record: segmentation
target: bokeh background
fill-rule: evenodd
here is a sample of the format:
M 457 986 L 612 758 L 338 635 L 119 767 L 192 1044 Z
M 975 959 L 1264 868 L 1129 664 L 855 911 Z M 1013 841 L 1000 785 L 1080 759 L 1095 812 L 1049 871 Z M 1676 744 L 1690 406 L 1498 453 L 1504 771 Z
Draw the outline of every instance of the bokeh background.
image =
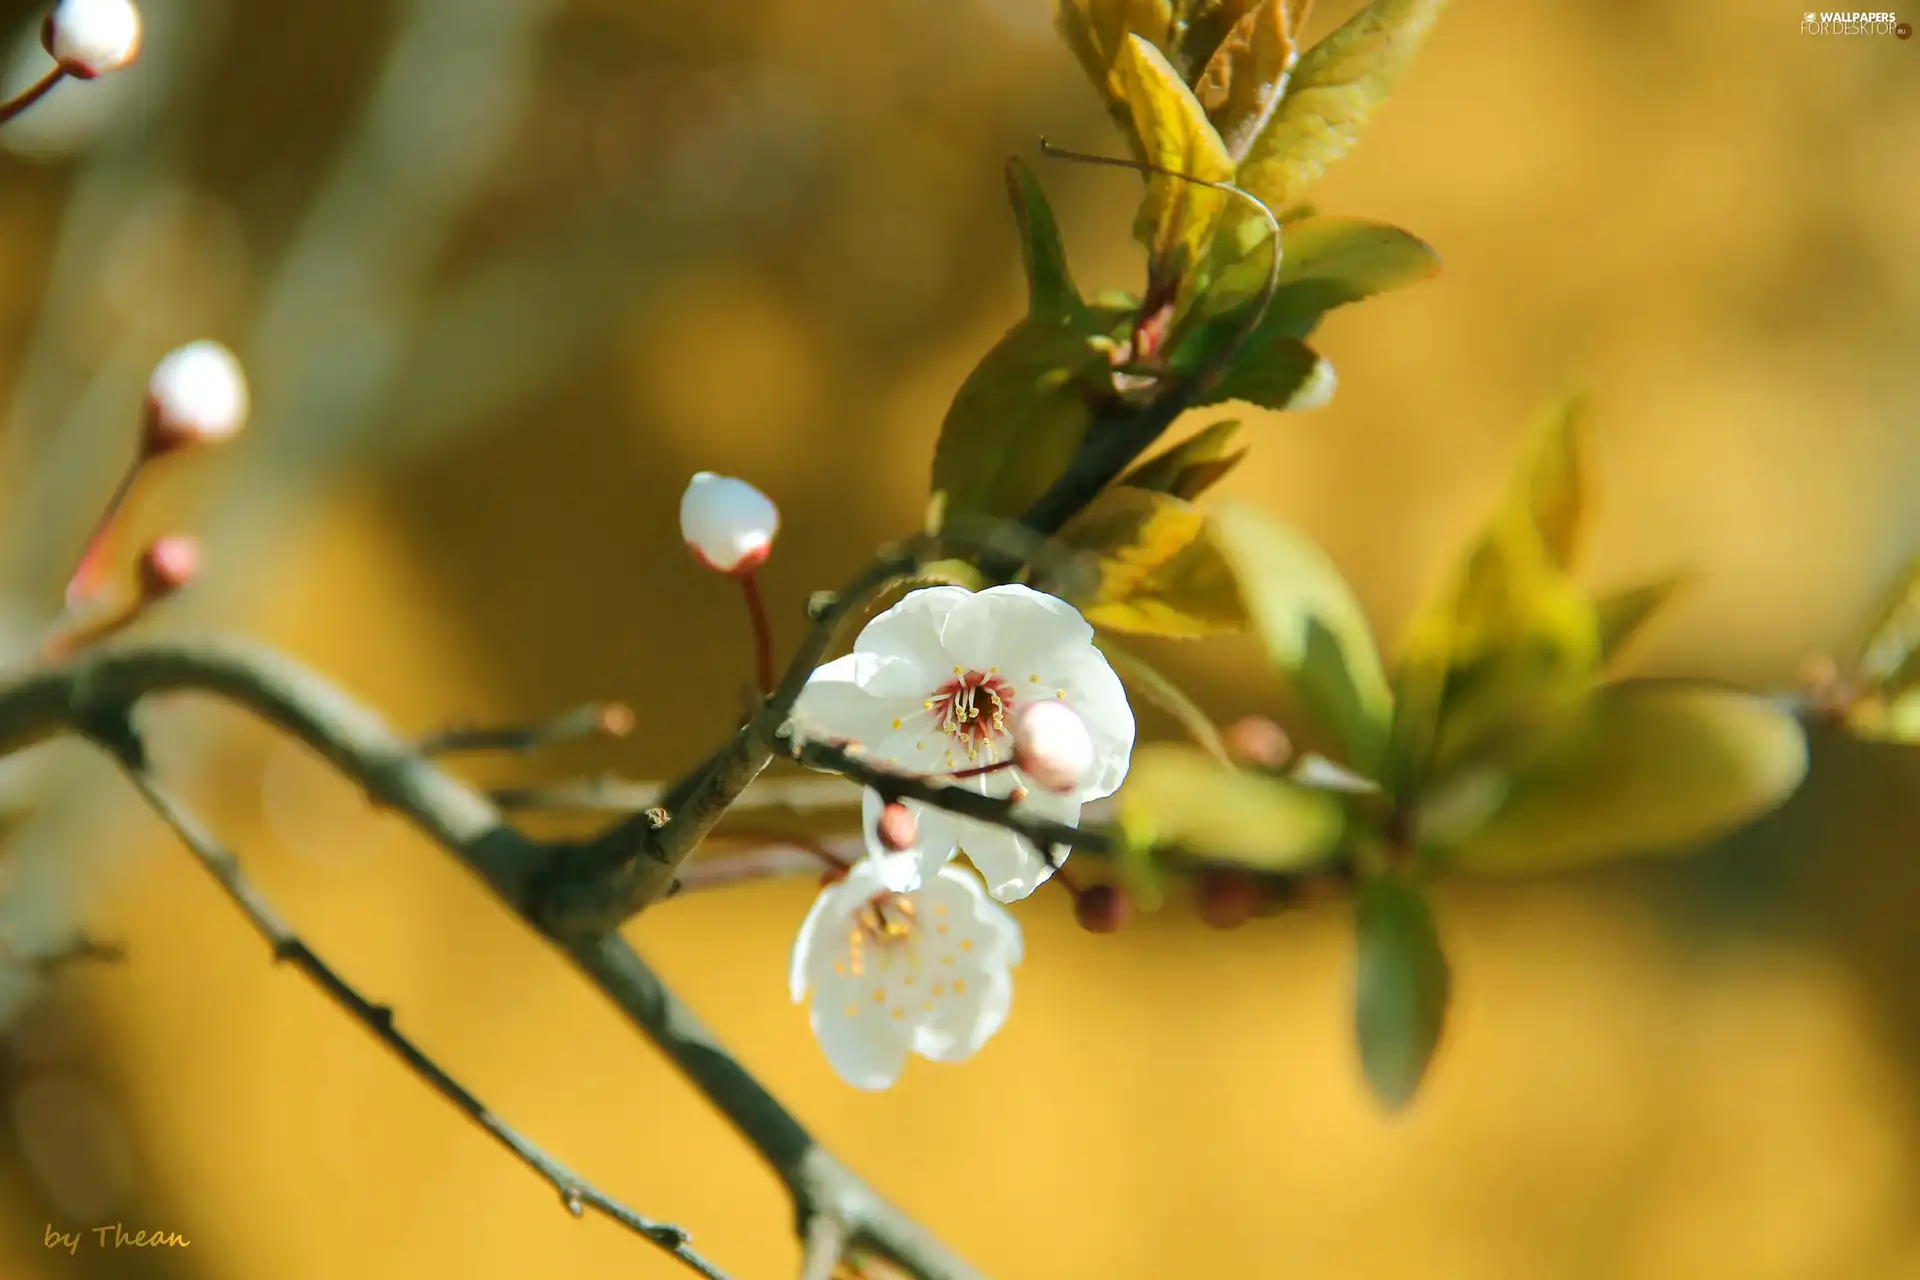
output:
M 14 654 L 48 613 L 89 517 L 130 450 L 141 381 L 163 350 L 203 335 L 234 344 L 254 373 L 257 416 L 235 448 L 181 467 L 135 514 L 139 531 L 198 530 L 210 573 L 149 631 L 237 630 L 285 646 L 417 731 L 621 698 L 639 713 L 630 740 L 474 767 L 486 779 L 672 775 L 725 732 L 749 667 L 737 599 L 680 548 L 675 501 L 696 468 L 743 474 L 778 498 L 786 521 L 766 587 L 788 640 L 806 598 L 919 517 L 936 424 L 971 361 L 1017 316 L 1022 284 L 998 165 L 1042 136 L 1105 151 L 1120 145 L 1037 0 L 339 0 L 331 5 L 145 0 L 150 39 L 137 69 L 59 91 L 0 136 L 0 572 Z M 785 954 L 811 892 L 793 881 L 687 898 L 646 914 L 629 935 L 745 1061 L 842 1155 L 994 1277 L 1920 1278 L 1920 769 L 1911 756 L 1821 739 L 1810 784 L 1776 817 L 1698 860 L 1441 894 L 1459 996 L 1449 1037 L 1417 1106 L 1389 1119 L 1364 1094 L 1349 1031 L 1351 928 L 1336 904 L 1216 934 L 1178 906 L 1111 939 L 1078 932 L 1063 893 L 1021 904 L 1029 942 L 1010 1025 L 966 1066 L 915 1065 L 891 1093 L 860 1095 L 833 1078 L 784 988 Z M 1496 494 L 1529 407 L 1571 383 L 1594 390 L 1603 420 L 1596 582 L 1695 567 L 1703 583 L 1637 653 L 1634 667 L 1784 687 L 1812 653 L 1845 649 L 1920 526 L 1920 41 L 1805 36 L 1785 0 L 1457 0 L 1393 105 L 1313 194 L 1322 208 L 1399 222 L 1440 248 L 1444 278 L 1335 316 L 1320 335 L 1342 387 L 1325 410 L 1250 422 L 1256 452 L 1223 489 L 1281 512 L 1327 546 L 1389 634 Z M 609 1223 L 569 1219 L 547 1190 L 268 957 L 193 864 L 84 752 L 48 747 L 0 773 L 16 822 L 0 863 L 0 934 L 22 947 L 78 923 L 129 948 L 130 964 L 65 971 L 46 987 L 0 965 L 0 1276 L 239 1280 L 681 1274 Z M 456 868 L 286 742 L 191 701 L 154 715 L 156 748 L 302 930 L 504 1116 L 641 1211 L 679 1223 L 742 1280 L 794 1273 L 782 1192 L 718 1118 L 568 970 Z M 1130 175 L 1046 167 L 1082 286 L 1136 286 Z M 1219 716 L 1282 710 L 1251 644 L 1151 648 Z M 186 1234 L 188 1250 L 48 1253 L 43 1232 L 120 1222 Z M 38 5 L 2 1 L 9 85 L 35 73 Z

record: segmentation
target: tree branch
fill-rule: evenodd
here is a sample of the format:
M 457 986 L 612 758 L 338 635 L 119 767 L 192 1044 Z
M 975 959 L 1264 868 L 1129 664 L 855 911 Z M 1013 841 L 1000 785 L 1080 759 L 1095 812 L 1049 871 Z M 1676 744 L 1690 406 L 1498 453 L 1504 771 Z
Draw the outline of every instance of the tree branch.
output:
M 791 658 L 776 688 L 732 738 L 695 770 L 668 789 L 659 806 L 629 817 L 602 835 L 577 847 L 555 864 L 553 876 L 539 888 L 536 910 L 549 928 L 560 933 L 604 933 L 671 892 L 679 867 L 774 757 L 779 737 L 807 680 L 836 640 L 843 623 L 891 586 L 910 576 L 921 559 L 921 542 L 914 540 L 884 549 L 838 593 L 826 599 L 815 612 L 813 624 Z
M 158 782 L 133 727 L 123 718 L 95 722 L 87 732 L 114 757 L 151 808 L 168 824 L 270 947 L 275 961 L 292 964 L 343 1011 L 363 1025 L 419 1077 L 558 1190 L 565 1208 L 578 1218 L 589 1207 L 654 1243 L 708 1280 L 726 1280 L 725 1275 L 691 1248 L 685 1230 L 648 1219 L 613 1199 L 546 1154 L 498 1116 L 396 1028 L 392 1008 L 371 1001 L 354 988 L 300 938 L 245 875 L 238 861 L 201 821 Z
M 0 686 L 0 757 L 67 732 L 109 737 L 139 699 L 169 691 L 192 690 L 228 699 L 311 746 L 342 774 L 462 861 L 528 924 L 558 943 L 633 1024 L 658 1046 L 758 1152 L 787 1188 L 794 1205 L 796 1231 L 823 1211 L 847 1224 L 852 1242 L 926 1280 L 977 1280 L 974 1271 L 826 1151 L 715 1039 L 617 934 L 556 934 L 541 923 L 532 889 L 552 851 L 507 826 L 481 795 L 425 759 L 366 708 L 303 667 L 267 649 L 233 642 L 173 643 L 88 652 L 65 665 L 33 672 Z

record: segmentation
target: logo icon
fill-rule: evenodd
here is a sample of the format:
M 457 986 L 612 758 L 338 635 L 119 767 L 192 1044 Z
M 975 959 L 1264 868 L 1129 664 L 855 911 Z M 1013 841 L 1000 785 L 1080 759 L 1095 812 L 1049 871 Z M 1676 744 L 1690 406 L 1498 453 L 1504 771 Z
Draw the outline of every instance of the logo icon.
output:
M 1906 22 L 1899 22 L 1894 29 L 1894 33 L 1897 38 L 1904 41 L 1910 39 L 1913 33 L 1913 28 L 1911 24 Z

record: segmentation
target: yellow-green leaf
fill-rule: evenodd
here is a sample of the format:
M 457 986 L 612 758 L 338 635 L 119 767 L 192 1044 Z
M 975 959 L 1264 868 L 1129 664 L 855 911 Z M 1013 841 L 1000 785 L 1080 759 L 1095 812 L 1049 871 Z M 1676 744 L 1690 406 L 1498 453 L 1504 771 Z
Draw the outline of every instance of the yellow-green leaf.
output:
M 1797 788 L 1805 772 L 1808 754 L 1802 728 L 1791 714 L 1758 697 L 1716 687 L 1668 682 L 1633 682 L 1608 686 L 1595 693 L 1581 722 L 1550 750 L 1514 776 L 1506 800 L 1480 830 L 1467 835 L 1448 857 L 1454 865 L 1484 873 L 1529 873 L 1569 867 L 1623 855 L 1684 851 L 1739 827 L 1776 807 Z
M 1272 661 L 1308 710 L 1347 754 L 1347 762 L 1361 773 L 1372 775 L 1379 763 L 1392 706 L 1385 675 L 1366 618 L 1346 581 L 1318 547 L 1302 535 L 1252 508 L 1223 502 L 1211 518 L 1221 550 L 1234 571 L 1249 612 Z
M 1610 664 L 1625 647 L 1645 629 L 1652 619 L 1693 582 L 1691 575 L 1673 574 L 1642 584 L 1610 593 L 1595 601 L 1596 620 L 1602 664 Z
M 1860 699 L 1848 709 L 1847 726 L 1853 735 L 1863 740 L 1906 745 L 1920 745 L 1920 686 L 1890 699 L 1876 693 Z
M 1245 156 L 1280 102 L 1298 54 L 1295 10 L 1305 8 L 1298 0 L 1263 0 L 1231 26 L 1208 60 L 1194 86 L 1196 97 L 1207 113 L 1235 163 Z
M 1282 260 L 1278 284 L 1256 334 L 1305 338 L 1328 310 L 1437 276 L 1440 270 L 1439 256 L 1429 244 L 1392 225 L 1351 218 L 1308 216 L 1282 225 Z M 1263 220 L 1226 218 L 1216 233 L 1212 254 L 1215 283 L 1209 295 L 1216 310 L 1225 310 L 1253 297 L 1268 284 L 1269 272 L 1263 245 L 1270 233 Z
M 1098 582 L 1088 593 L 1061 592 L 1095 625 L 1120 632 L 1188 638 L 1241 631 L 1247 626 L 1247 615 L 1232 573 L 1208 534 L 1205 517 L 1190 503 L 1163 493 L 1115 486 L 1101 493 L 1062 529 L 1059 540 L 1069 551 L 1096 563 Z
M 1086 307 L 1071 277 L 1058 227 L 1041 186 L 1031 171 L 1017 159 L 1007 161 L 1006 179 L 1021 237 L 1024 267 L 1028 283 L 1028 318 L 1043 323 L 1078 325 L 1086 319 Z
M 1121 826 L 1128 844 L 1136 850 L 1173 848 L 1193 857 L 1266 871 L 1292 870 L 1319 861 L 1337 846 L 1344 827 L 1344 811 L 1335 797 L 1267 776 L 1232 769 L 1193 749 L 1178 744 L 1151 744 L 1137 749 L 1118 801 Z
M 1365 884 L 1356 900 L 1357 962 L 1355 1012 L 1356 1030 L 1364 1076 L 1373 1093 L 1389 1110 L 1399 1110 L 1413 1100 L 1443 1033 L 1450 994 L 1450 974 L 1430 906 L 1417 885 L 1397 877 L 1383 877 Z
M 1855 666 L 1861 682 L 1890 696 L 1897 696 L 1920 683 L 1920 555 L 1916 555 L 1875 613 L 1859 651 Z
M 1267 126 L 1254 143 L 1239 170 L 1239 184 L 1275 208 L 1297 199 L 1302 189 L 1353 146 L 1366 123 L 1403 76 L 1444 4 L 1444 0 L 1376 0 L 1300 57 L 1285 94 Z
M 1327 404 L 1337 387 L 1337 377 L 1331 364 L 1298 339 L 1277 335 L 1248 342 L 1235 356 L 1224 376 L 1212 388 L 1195 396 L 1195 407 L 1233 400 L 1281 411 L 1306 411 Z
M 1246 456 L 1247 449 L 1232 447 L 1239 425 L 1236 420 L 1224 420 L 1208 426 L 1187 439 L 1138 465 L 1119 480 L 1120 485 L 1164 493 L 1192 501 L 1221 479 Z
M 1129 35 L 1137 34 L 1161 49 L 1169 47 L 1176 23 L 1173 0 L 1060 0 L 1056 15 L 1057 27 L 1099 93 L 1116 104 L 1125 97 L 1115 68 Z
M 1231 181 L 1234 162 L 1193 94 L 1155 46 L 1139 35 L 1129 35 L 1115 68 L 1145 159 L 1159 168 L 1205 182 Z M 1152 256 L 1151 277 L 1159 282 L 1182 278 L 1200 259 L 1228 197 L 1225 192 L 1181 178 L 1151 175 L 1138 226 Z
M 1106 357 L 1069 328 L 1027 320 L 1016 326 L 984 356 L 956 395 L 943 422 L 933 464 L 933 490 L 947 493 L 947 517 L 969 513 L 1010 517 L 1020 515 L 1066 468 L 1082 444 L 1090 417 L 1086 387 L 1091 378 L 1106 368 Z
M 1158 707 L 1178 722 L 1194 742 L 1222 764 L 1231 763 L 1223 737 L 1210 717 L 1171 679 L 1135 654 L 1105 637 L 1096 636 L 1094 644 L 1107 658 L 1114 671 L 1134 694 Z
M 1409 795 L 1425 775 L 1491 740 L 1542 733 L 1598 676 L 1602 650 L 1596 607 L 1567 572 L 1583 527 L 1587 489 L 1584 402 L 1570 398 L 1538 415 L 1521 463 L 1499 512 L 1433 601 L 1416 612 L 1403 637 L 1395 685 L 1397 709 L 1390 752 L 1389 783 L 1398 795 Z

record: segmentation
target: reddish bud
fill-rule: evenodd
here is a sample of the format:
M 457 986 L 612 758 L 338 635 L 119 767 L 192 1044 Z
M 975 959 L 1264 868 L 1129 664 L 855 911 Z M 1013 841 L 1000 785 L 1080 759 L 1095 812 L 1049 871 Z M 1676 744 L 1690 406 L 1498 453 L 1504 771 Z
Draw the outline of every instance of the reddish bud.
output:
M 1131 901 L 1124 891 L 1113 885 L 1099 884 L 1081 890 L 1075 897 L 1075 918 L 1082 928 L 1094 933 L 1113 933 L 1127 922 L 1131 914 Z
M 1293 756 L 1291 740 L 1277 723 L 1262 716 L 1247 716 L 1227 728 L 1223 735 L 1228 754 L 1239 764 L 1275 770 L 1283 768 Z
M 165 598 L 189 584 L 198 573 L 200 565 L 200 547 L 196 538 L 178 534 L 159 537 L 142 550 L 135 569 L 142 601 L 152 601 Z
M 1265 890 L 1259 879 L 1253 873 L 1237 868 L 1214 868 L 1202 873 L 1197 880 L 1197 903 L 1199 916 L 1210 926 L 1220 929 L 1230 929 L 1242 926 L 1259 913 L 1264 904 Z
M 896 801 L 885 805 L 876 822 L 876 833 L 882 846 L 892 852 L 903 852 L 913 848 L 917 841 L 917 823 L 913 815 L 904 804 Z
M 634 714 L 630 708 L 621 703 L 611 703 L 600 708 L 597 720 L 597 729 L 605 736 L 615 738 L 625 738 L 632 732 L 635 722 Z

